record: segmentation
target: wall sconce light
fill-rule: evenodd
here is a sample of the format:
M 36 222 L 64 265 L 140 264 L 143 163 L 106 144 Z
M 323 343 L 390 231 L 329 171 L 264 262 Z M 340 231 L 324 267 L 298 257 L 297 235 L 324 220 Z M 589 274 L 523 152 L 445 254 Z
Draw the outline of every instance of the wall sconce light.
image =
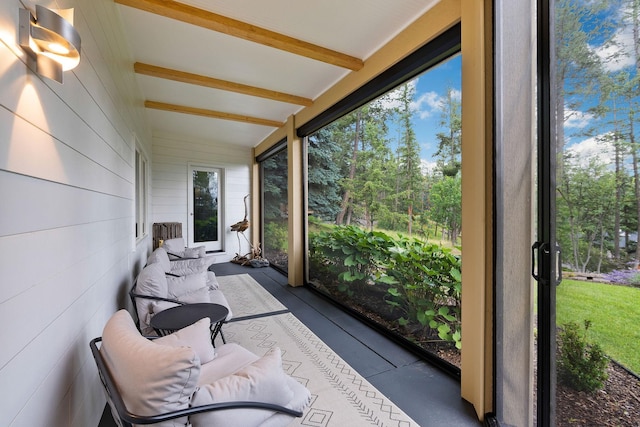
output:
M 79 64 L 80 59 L 81 37 L 73 26 L 73 9 L 63 9 L 51 10 L 36 4 L 36 17 L 33 16 L 29 10 L 19 9 L 19 43 L 28 55 L 28 64 L 31 69 L 38 74 L 56 81 L 62 84 L 63 78 L 63 71 L 71 70 Z

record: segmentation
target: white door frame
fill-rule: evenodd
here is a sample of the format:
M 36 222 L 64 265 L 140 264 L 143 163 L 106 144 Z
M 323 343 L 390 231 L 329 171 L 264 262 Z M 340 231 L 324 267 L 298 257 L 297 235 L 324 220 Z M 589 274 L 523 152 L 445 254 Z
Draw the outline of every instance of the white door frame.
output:
M 188 163 L 188 175 L 187 179 L 188 185 L 188 213 L 187 226 L 188 228 L 186 244 L 190 247 L 197 246 L 205 246 L 207 251 L 224 251 L 224 222 L 225 178 L 225 172 L 224 168 L 212 165 L 204 165 L 192 163 Z M 194 196 L 193 175 L 194 171 L 214 172 L 218 173 L 218 222 L 217 226 L 218 232 L 218 240 L 214 241 L 195 241 L 194 224 Z

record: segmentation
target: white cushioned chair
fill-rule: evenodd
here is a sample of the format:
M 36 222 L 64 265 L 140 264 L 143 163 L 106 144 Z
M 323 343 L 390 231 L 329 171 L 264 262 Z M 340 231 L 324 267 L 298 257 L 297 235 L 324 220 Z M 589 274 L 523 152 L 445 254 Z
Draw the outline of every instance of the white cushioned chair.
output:
M 171 260 L 167 252 L 164 247 L 159 247 L 153 251 L 147 260 L 147 265 L 157 263 L 159 263 L 167 274 L 175 276 L 180 276 L 208 271 L 208 267 L 212 265 L 214 257 L 213 256 L 209 256 L 194 258 L 175 259 Z
M 206 250 L 205 246 L 190 247 L 186 247 L 184 240 L 181 236 L 177 238 L 170 239 L 163 241 L 162 248 L 166 250 L 171 260 L 181 259 L 198 258 L 202 258 L 206 257 Z
M 102 337 L 93 339 L 90 344 L 113 416 L 123 427 L 151 424 L 162 426 L 210 427 L 214 426 L 239 427 L 259 426 L 263 427 L 284 426 L 290 423 L 293 417 L 300 417 L 310 401 L 310 393 L 305 387 L 283 371 L 280 350 L 276 348 L 261 358 L 236 344 L 226 344 L 214 349 L 209 339 L 210 322 L 207 318 L 165 337 L 149 340 L 140 334 L 127 310 L 120 310 L 112 316 L 105 326 Z
M 210 281 L 213 273 L 205 270 L 200 272 L 181 276 L 166 275 L 165 270 L 161 263 L 151 263 L 144 267 L 138 276 L 130 292 L 130 296 L 136 310 L 140 329 L 143 335 L 156 335 L 150 324 L 151 318 L 156 314 L 169 308 L 192 303 L 213 303 L 225 306 L 230 311 L 225 320 L 230 320 L 233 315 L 231 308 L 223 293 L 218 288 L 218 281 Z

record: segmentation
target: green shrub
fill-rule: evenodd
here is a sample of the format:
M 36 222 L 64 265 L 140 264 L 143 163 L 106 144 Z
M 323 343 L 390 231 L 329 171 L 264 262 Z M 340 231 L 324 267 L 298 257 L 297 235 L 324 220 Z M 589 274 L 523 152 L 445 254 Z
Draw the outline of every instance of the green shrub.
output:
M 457 348 L 461 349 L 461 315 L 460 308 L 461 286 L 461 261 L 446 248 L 414 239 L 397 240 L 397 245 L 390 249 L 389 262 L 385 277 L 379 279 L 393 286 L 388 289 L 389 298 L 388 303 L 404 311 L 407 317 L 400 320 L 401 324 L 416 321 L 422 325 L 434 329 L 441 340 L 454 342 Z
M 340 281 L 339 289 L 351 295 L 355 290 L 360 289 L 368 283 L 374 282 L 377 275 L 388 257 L 388 248 L 393 246 L 393 240 L 383 232 L 366 231 L 354 226 L 339 226 L 330 231 L 323 231 L 309 235 L 310 245 L 310 262 L 316 274 L 334 276 Z
M 338 290 L 352 296 L 363 290 L 365 286 L 378 286 L 386 293 L 386 303 L 401 312 L 400 325 L 415 323 L 434 330 L 441 340 L 455 343 L 457 348 L 461 348 L 460 294 L 461 290 L 461 261 L 446 248 L 414 239 L 400 238 L 395 239 L 382 232 L 365 230 L 352 226 L 339 226 L 331 230 L 309 234 L 309 253 L 310 267 L 315 277 L 336 278 Z
M 268 243 L 269 248 L 275 250 L 279 250 L 283 252 L 287 252 L 288 246 L 288 225 L 285 223 L 280 223 L 271 221 L 265 223 L 264 230 L 264 241 Z
M 598 344 L 589 344 L 586 339 L 587 332 L 590 326 L 590 321 L 584 320 L 584 330 L 575 322 L 563 324 L 559 336 L 560 353 L 558 361 L 558 375 L 561 382 L 579 391 L 593 392 L 602 388 L 607 378 L 606 369 L 608 365 L 608 360 Z

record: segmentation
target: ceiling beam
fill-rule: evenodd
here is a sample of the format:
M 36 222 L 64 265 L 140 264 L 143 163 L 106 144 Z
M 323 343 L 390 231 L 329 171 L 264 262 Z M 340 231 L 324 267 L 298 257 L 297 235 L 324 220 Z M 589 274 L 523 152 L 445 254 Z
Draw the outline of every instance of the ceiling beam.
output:
M 134 64 L 135 73 L 166 79 L 196 85 L 233 92 L 293 104 L 305 106 L 310 106 L 314 103 L 311 99 L 289 94 L 256 87 L 218 79 L 200 75 L 138 62 Z
M 192 107 L 178 105 L 154 101 L 147 100 L 144 104 L 146 108 L 180 113 L 201 116 L 211 118 L 234 121 L 272 127 L 281 127 L 286 123 L 277 121 L 230 113 Z
M 113 0 L 117 3 L 135 8 L 229 35 L 272 47 L 340 67 L 356 71 L 361 69 L 364 64 L 361 59 L 272 31 L 230 18 L 172 0 Z

